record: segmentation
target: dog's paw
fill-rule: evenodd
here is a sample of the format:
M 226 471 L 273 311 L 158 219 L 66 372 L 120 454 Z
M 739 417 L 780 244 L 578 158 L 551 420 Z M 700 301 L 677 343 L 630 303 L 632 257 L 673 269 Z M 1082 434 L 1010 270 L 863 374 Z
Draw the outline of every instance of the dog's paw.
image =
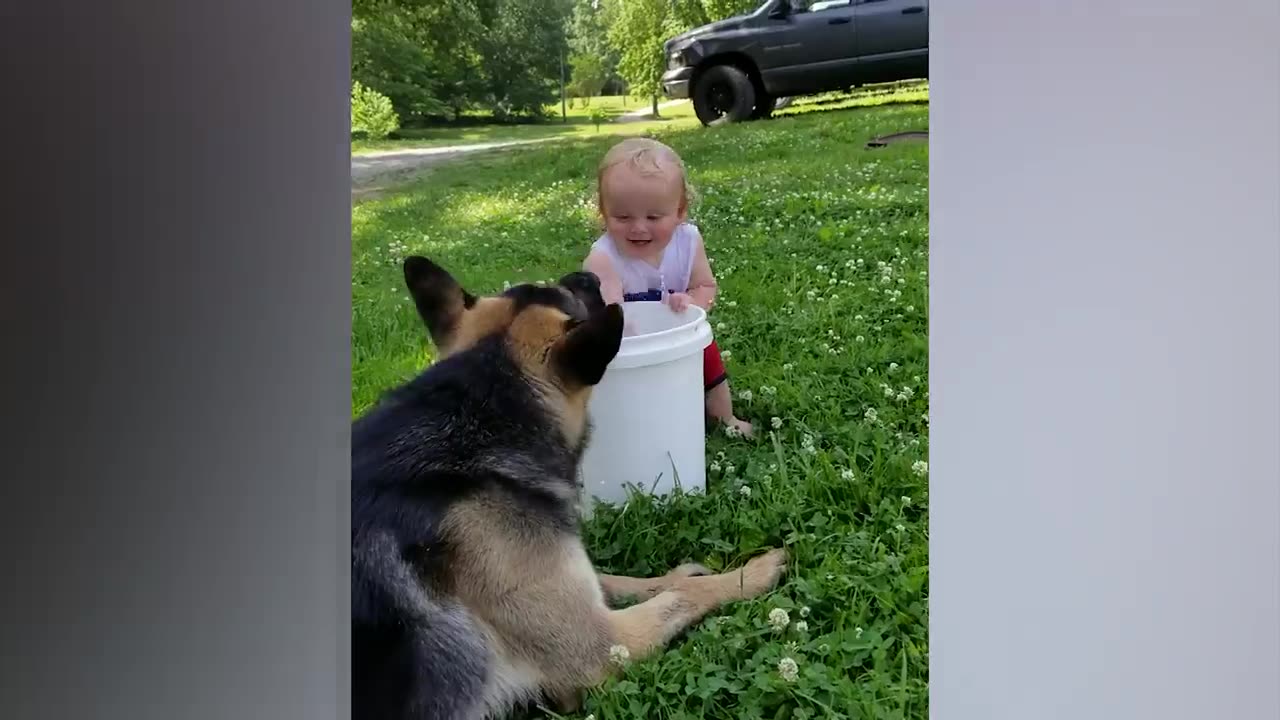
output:
M 698 563 L 687 563 L 676 567 L 667 573 L 667 577 L 672 580 L 689 577 L 704 576 L 715 574 L 710 569 Z
M 742 598 L 752 598 L 765 593 L 774 588 L 785 571 L 787 566 L 787 555 L 785 549 L 778 548 L 753 558 L 741 569 L 740 573 L 734 573 L 740 577 L 739 588 Z

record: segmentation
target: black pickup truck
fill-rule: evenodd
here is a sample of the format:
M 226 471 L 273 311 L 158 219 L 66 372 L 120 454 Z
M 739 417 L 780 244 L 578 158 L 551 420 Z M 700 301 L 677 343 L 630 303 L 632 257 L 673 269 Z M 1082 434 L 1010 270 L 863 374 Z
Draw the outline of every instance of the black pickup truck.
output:
M 767 0 L 752 12 L 696 28 L 663 43 L 667 69 L 662 79 L 664 91 L 671 98 L 691 98 L 698 118 L 705 126 L 768 117 L 780 98 L 843 90 L 867 84 L 928 78 L 928 0 Z

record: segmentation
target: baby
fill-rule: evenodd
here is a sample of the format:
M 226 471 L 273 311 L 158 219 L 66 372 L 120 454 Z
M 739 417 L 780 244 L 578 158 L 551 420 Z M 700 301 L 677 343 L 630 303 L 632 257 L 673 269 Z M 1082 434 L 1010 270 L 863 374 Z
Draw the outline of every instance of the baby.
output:
M 714 303 L 717 287 L 700 234 L 695 226 L 686 222 L 689 192 L 682 159 L 669 147 L 652 139 L 634 138 L 621 141 L 607 152 L 598 171 L 598 207 L 607 232 L 594 242 L 583 267 L 599 276 L 605 302 L 660 300 L 681 313 L 692 303 L 709 312 Z M 734 416 L 729 385 L 719 349 L 714 341 L 704 350 L 703 367 L 707 414 L 748 437 L 754 432 L 751 424 Z

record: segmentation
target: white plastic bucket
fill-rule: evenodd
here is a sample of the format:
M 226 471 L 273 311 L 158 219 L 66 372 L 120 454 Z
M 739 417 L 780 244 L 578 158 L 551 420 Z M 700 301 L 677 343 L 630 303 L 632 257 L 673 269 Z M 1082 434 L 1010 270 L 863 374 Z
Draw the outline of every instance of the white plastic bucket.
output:
M 585 512 L 589 512 L 592 498 L 614 505 L 625 501 L 628 483 L 658 495 L 669 493 L 678 483 L 681 488 L 705 490 L 705 406 L 703 380 L 703 352 L 712 340 L 712 332 L 703 309 L 692 305 L 678 314 L 659 301 L 623 303 L 624 316 L 632 334 L 624 336 L 618 354 L 593 392 L 588 408 L 594 431 L 581 463 Z

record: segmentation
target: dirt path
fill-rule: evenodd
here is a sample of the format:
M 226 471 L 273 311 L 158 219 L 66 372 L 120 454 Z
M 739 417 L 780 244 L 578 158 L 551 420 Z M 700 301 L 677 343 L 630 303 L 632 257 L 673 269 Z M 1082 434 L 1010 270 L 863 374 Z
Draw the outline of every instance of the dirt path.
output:
M 404 183 L 440 163 L 479 153 L 498 151 L 509 147 L 546 142 L 558 138 L 539 138 L 539 139 L 484 143 L 427 148 L 380 151 L 351 156 L 352 201 L 372 198 L 393 186 Z
M 636 122 L 647 120 L 652 117 L 652 106 L 646 106 L 639 109 L 626 112 L 618 115 L 613 122 L 622 123 Z M 679 105 L 688 102 L 688 100 L 682 99 L 663 102 L 658 105 L 659 113 L 664 109 Z
M 441 163 L 472 155 L 500 151 L 511 147 L 553 141 L 561 137 L 543 138 L 412 149 L 378 151 L 351 156 L 352 201 L 357 201 L 374 198 L 390 188 L 405 183 Z M 621 123 L 637 122 L 649 119 L 652 107 L 645 107 L 617 116 L 614 122 Z M 659 104 L 659 110 L 681 104 L 688 100 L 674 100 Z

